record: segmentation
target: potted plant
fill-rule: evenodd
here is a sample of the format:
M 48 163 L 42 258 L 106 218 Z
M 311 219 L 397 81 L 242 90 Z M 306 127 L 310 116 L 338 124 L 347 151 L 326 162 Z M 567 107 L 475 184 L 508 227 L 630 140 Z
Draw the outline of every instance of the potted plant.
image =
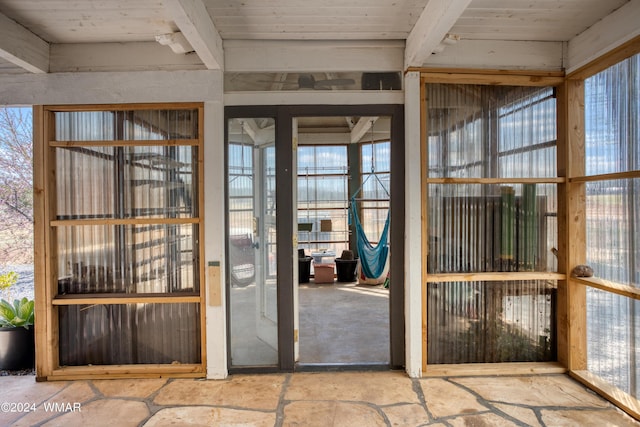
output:
M 356 271 L 357 267 L 358 259 L 354 257 L 354 254 L 352 250 L 343 250 L 341 257 L 335 259 L 337 274 L 337 278 L 338 282 L 352 282 L 356 280 Z
M 16 370 L 33 368 L 35 359 L 34 322 L 34 301 L 25 297 L 21 299 L 16 299 L 11 303 L 5 299 L 0 300 L 0 370 Z M 14 272 L 0 274 L 0 289 L 11 299 L 10 289 L 17 281 L 18 275 Z

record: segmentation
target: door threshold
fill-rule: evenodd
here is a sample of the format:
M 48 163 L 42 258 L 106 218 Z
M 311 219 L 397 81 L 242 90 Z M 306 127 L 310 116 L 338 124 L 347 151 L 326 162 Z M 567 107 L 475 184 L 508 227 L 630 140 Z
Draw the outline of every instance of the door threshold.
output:
M 336 372 L 359 371 L 388 371 L 393 369 L 389 363 L 379 362 L 372 362 L 370 363 L 300 363 L 296 364 L 295 371 L 298 372 Z

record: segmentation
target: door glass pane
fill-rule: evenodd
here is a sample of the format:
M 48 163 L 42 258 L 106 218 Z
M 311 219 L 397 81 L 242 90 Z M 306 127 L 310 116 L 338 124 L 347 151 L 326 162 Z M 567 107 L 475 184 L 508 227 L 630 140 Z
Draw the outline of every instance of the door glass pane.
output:
M 227 264 L 230 298 L 230 353 L 232 366 L 259 366 L 278 365 L 277 331 L 276 206 L 275 153 L 275 121 L 270 118 L 229 119 L 227 140 L 228 148 L 228 231 Z

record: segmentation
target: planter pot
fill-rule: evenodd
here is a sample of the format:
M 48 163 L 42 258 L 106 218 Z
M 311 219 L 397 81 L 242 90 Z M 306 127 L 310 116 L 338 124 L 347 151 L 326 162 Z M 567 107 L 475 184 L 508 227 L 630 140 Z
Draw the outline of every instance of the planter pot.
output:
M 34 332 L 33 325 L 27 329 L 23 327 L 11 328 L 0 328 L 0 369 L 5 370 L 9 370 L 30 369 L 34 368 L 35 356 L 35 347 Z
M 349 260 L 337 258 L 335 259 L 337 274 L 337 278 L 338 282 L 354 282 L 356 279 L 356 270 L 358 261 L 357 259 Z
M 312 257 L 308 256 L 299 258 L 298 269 L 299 278 L 298 283 L 308 283 L 310 280 L 310 270 Z

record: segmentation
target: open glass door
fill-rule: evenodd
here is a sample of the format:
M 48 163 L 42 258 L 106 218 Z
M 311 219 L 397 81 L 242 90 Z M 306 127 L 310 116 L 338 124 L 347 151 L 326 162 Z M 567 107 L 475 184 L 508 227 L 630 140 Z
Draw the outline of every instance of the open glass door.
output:
M 253 366 L 271 366 L 278 365 L 276 235 L 275 122 L 272 118 L 235 118 L 229 120 L 227 137 L 228 151 L 228 244 L 227 269 L 229 275 L 230 347 L 231 367 Z

